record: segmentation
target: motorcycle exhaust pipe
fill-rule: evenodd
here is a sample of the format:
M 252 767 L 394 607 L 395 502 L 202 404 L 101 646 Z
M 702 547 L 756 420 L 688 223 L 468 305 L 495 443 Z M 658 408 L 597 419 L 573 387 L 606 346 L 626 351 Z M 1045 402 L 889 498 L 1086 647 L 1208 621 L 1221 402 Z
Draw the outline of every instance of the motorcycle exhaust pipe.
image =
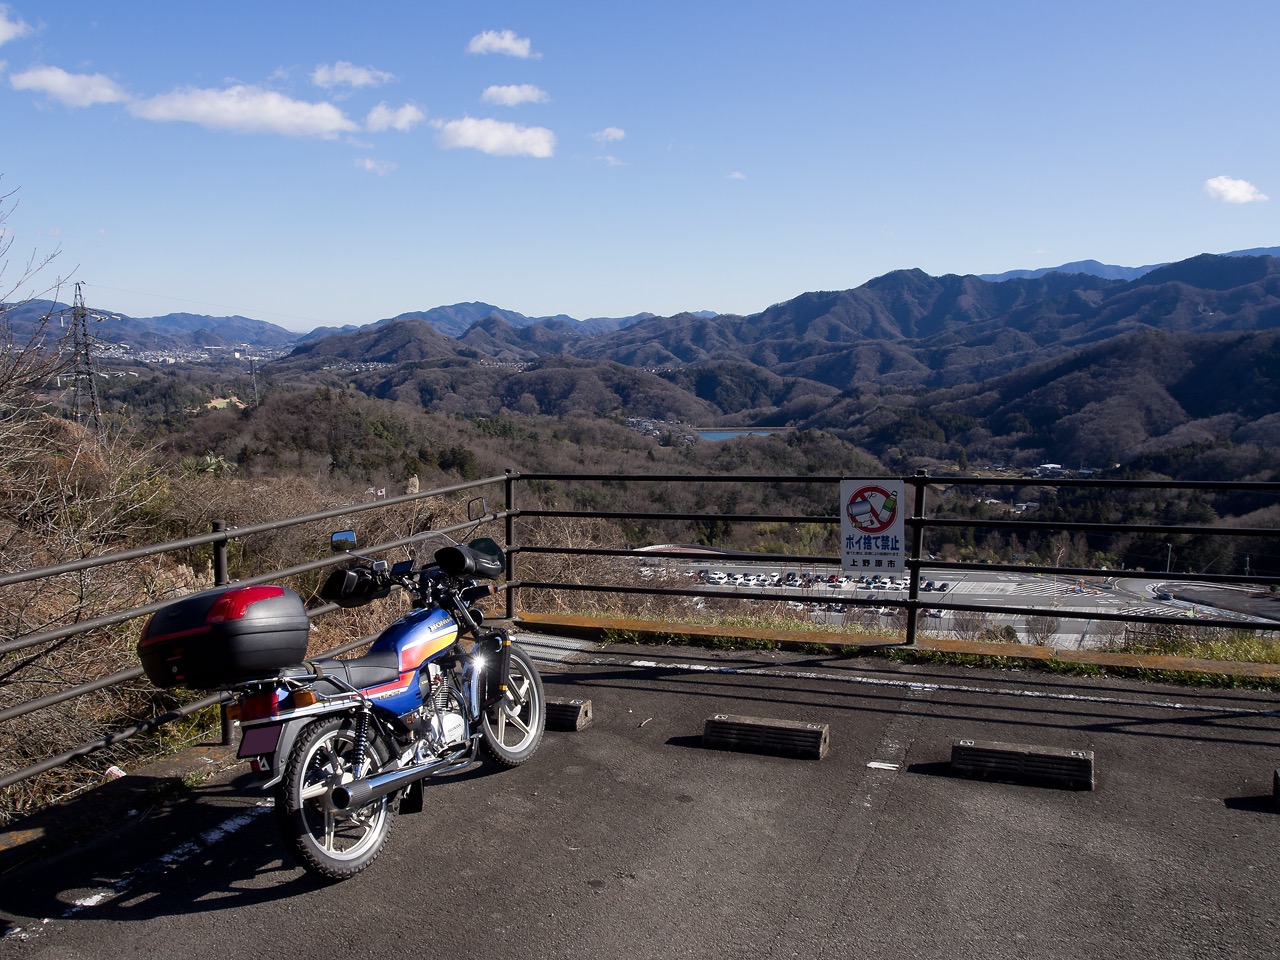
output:
M 331 791 L 330 801 L 336 810 L 355 812 L 370 803 L 429 776 L 471 763 L 473 751 L 467 750 L 421 765 L 416 765 L 339 785 Z

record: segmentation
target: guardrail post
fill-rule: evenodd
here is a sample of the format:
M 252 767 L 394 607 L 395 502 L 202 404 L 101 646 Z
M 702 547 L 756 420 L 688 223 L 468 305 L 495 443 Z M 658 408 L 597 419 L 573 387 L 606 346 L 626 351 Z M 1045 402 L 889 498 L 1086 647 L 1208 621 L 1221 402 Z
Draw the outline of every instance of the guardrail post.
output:
M 229 700 L 225 700 L 219 705 L 219 709 L 221 732 L 221 745 L 226 746 L 234 745 L 234 725 L 228 715 L 228 710 Z
M 225 586 L 229 584 L 229 578 L 227 554 L 227 542 L 225 537 L 213 543 L 213 570 L 215 586 Z M 226 522 L 222 520 L 212 520 L 212 532 L 217 533 L 226 532 Z
M 507 582 L 505 615 L 507 620 L 515 619 L 515 602 L 514 589 L 510 585 L 515 582 L 515 556 L 513 551 L 515 508 L 515 485 L 518 475 L 508 468 L 504 482 L 505 492 L 505 505 L 506 577 Z
M 918 470 L 915 477 L 905 480 L 914 486 L 913 512 L 908 522 L 911 526 L 911 544 L 908 562 L 911 570 L 908 599 L 906 636 L 905 645 L 914 646 L 916 639 L 919 610 L 918 605 L 921 557 L 923 549 L 925 498 L 928 474 L 927 470 Z

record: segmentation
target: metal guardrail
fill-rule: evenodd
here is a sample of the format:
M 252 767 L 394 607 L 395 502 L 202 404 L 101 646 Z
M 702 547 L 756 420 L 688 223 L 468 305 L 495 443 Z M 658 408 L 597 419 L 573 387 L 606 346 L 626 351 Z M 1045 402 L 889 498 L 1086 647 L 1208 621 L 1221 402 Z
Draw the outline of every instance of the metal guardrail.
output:
M 107 553 L 62 564 L 0 575 L 0 587 L 28 582 L 178 552 L 209 544 L 213 546 L 214 587 L 230 584 L 226 546 L 231 542 L 266 532 L 383 509 L 400 504 L 488 487 L 509 480 L 507 474 L 370 502 L 347 505 L 318 512 L 236 528 L 215 519 L 210 533 L 128 550 Z M 0 789 L 124 741 L 221 702 L 227 695 L 219 693 L 185 704 L 162 715 L 122 728 L 0 777 Z M 170 598 L 0 642 L 0 657 L 148 616 L 180 598 Z M 145 673 L 140 666 L 0 710 L 1 723 L 140 678 Z M 273 581 L 347 562 L 347 556 L 336 555 L 237 580 L 242 586 Z M 368 547 L 366 552 L 377 553 L 473 527 L 469 521 Z M 368 643 L 371 638 L 359 638 L 325 654 L 338 655 Z M 332 604 L 308 610 L 308 616 L 313 618 L 338 609 Z M 491 519 L 503 519 L 503 514 L 494 514 Z
M 836 494 L 842 477 L 722 476 L 517 473 L 510 471 L 503 475 L 236 528 L 215 521 L 210 533 L 32 570 L 0 574 L 0 587 L 212 545 L 214 586 L 229 584 L 227 543 L 270 531 L 387 508 L 419 500 L 502 485 L 504 507 L 487 518 L 504 522 L 507 552 L 506 617 L 515 618 L 517 593 L 527 588 L 680 597 L 727 596 L 705 587 L 677 588 L 628 584 L 519 579 L 522 556 L 636 557 L 634 549 L 576 548 L 558 544 L 518 542 L 518 521 L 546 518 L 687 523 L 795 523 L 840 525 L 837 515 L 640 512 L 553 509 L 518 505 L 518 487 L 533 490 L 539 483 L 716 484 L 828 485 Z M 1022 519 L 930 517 L 927 493 L 931 486 L 970 487 L 1022 486 L 1096 488 L 1114 490 L 1184 490 L 1258 493 L 1280 504 L 1280 483 L 1244 482 L 1113 481 L 1059 478 L 930 477 L 924 473 L 900 479 L 912 490 L 912 510 L 906 521 L 911 543 L 904 564 L 910 581 L 906 599 L 830 596 L 823 600 L 849 608 L 872 606 L 899 607 L 906 613 L 905 645 L 915 644 L 921 611 L 927 607 L 957 612 L 991 612 L 994 607 L 920 597 L 920 570 L 1010 572 L 1093 578 L 1116 572 L 1090 568 L 931 560 L 923 551 L 927 531 L 960 527 L 1019 533 L 1035 531 L 1105 534 L 1135 533 L 1160 536 L 1254 536 L 1280 544 L 1280 529 L 1203 525 L 1061 523 Z M 0 778 L 1 789 L 219 702 L 225 695 L 217 693 L 85 743 Z M 1 641 L 0 657 L 146 616 L 171 603 L 171 599 Z M 0 723 L 139 678 L 140 666 L 0 710 Z M 751 563 L 838 567 L 840 557 L 707 551 L 707 555 Z M 1264 585 L 1275 583 L 1277 577 L 1169 572 L 1159 574 L 1162 580 Z M 346 561 L 340 554 L 237 580 L 247 585 L 305 573 Z M 470 527 L 464 523 L 362 548 L 362 553 L 375 554 Z M 1091 612 L 1091 619 L 1185 625 L 1184 618 Z M 747 589 L 731 595 L 742 599 L 789 600 L 793 595 L 778 590 Z M 646 550 L 645 558 L 689 560 L 688 549 Z M 999 613 L 1028 616 L 1046 613 L 1045 607 L 1001 606 Z M 1239 620 L 1200 618 L 1196 625 L 1240 629 Z M 334 655 L 359 648 L 372 638 L 357 638 L 328 653 Z M 336 609 L 331 604 L 309 612 L 315 617 Z M 1053 615 L 1069 620 L 1069 611 L 1053 610 Z
M 1114 491 L 1175 490 L 1264 494 L 1280 504 L 1280 483 L 1267 482 L 1122 480 L 1117 481 L 1056 477 L 1050 478 L 932 477 L 923 472 L 899 479 L 912 490 L 912 512 L 905 520 L 911 543 L 904 565 L 910 576 L 907 599 L 828 597 L 824 600 L 845 607 L 899 607 L 906 612 L 905 645 L 915 645 L 922 609 L 936 608 L 948 611 L 1032 616 L 1045 613 L 1045 607 L 979 605 L 920 598 L 920 570 L 983 571 L 1077 577 L 1112 577 L 1121 571 L 1065 566 L 943 561 L 924 556 L 924 536 L 929 529 L 976 528 L 1019 533 L 1041 531 L 1112 535 L 1127 533 L 1172 536 L 1262 537 L 1280 544 L 1280 529 L 1198 524 L 1051 522 L 1023 519 L 973 518 L 929 518 L 926 492 L 932 486 L 1077 488 Z M 840 516 L 646 513 L 521 508 L 511 499 L 507 510 L 514 517 L 722 522 L 727 523 L 794 522 L 839 525 Z M 837 492 L 843 477 L 711 476 L 584 474 L 523 474 L 519 479 L 526 482 L 689 483 L 775 483 L 827 485 Z M 692 597 L 725 596 L 709 590 L 525 580 L 516 580 L 518 587 Z M 1280 581 L 1275 575 L 1232 575 L 1167 571 L 1160 574 L 1160 580 L 1269 586 Z M 764 564 L 840 566 L 841 557 L 754 553 L 723 555 L 725 559 Z M 572 556 L 634 557 L 634 551 L 529 545 L 516 548 L 521 553 Z M 1186 625 L 1185 617 L 1091 612 L 1087 618 L 1104 621 Z M 784 601 L 792 599 L 791 593 L 763 590 L 743 590 L 735 595 L 745 598 Z M 1196 625 L 1240 630 L 1242 623 L 1235 619 L 1200 617 Z M 646 551 L 645 557 L 689 560 L 689 551 L 683 549 Z M 1053 616 L 1072 620 L 1071 612 L 1054 609 Z

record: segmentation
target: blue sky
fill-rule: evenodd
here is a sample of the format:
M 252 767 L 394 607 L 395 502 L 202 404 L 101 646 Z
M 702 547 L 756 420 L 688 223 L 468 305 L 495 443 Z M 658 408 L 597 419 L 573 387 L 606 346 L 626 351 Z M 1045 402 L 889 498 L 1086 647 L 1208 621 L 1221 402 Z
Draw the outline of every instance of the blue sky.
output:
M 705 310 L 750 314 L 807 291 L 851 288 L 894 269 L 918 267 L 931 274 L 998 272 L 1089 258 L 1131 266 L 1280 243 L 1280 70 L 1275 66 L 1280 4 L 1267 2 L 754 2 L 380 2 L 167 3 L 8 0 L 0 5 L 0 193 L 10 193 L 2 241 L 9 244 L 0 292 L 7 296 L 29 257 L 59 254 L 39 279 L 83 281 L 89 306 L 143 317 L 178 312 L 245 315 L 299 329 L 372 320 L 473 299 L 528 314 L 586 317 Z

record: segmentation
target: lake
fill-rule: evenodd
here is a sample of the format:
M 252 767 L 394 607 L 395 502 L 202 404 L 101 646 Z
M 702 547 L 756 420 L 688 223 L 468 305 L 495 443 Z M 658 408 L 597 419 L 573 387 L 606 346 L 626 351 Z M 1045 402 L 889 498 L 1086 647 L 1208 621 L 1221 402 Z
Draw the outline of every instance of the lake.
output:
M 774 433 L 783 432 L 786 428 L 746 428 L 742 429 L 700 429 L 696 430 L 697 435 L 704 440 L 714 441 L 725 440 L 743 436 L 768 436 Z

